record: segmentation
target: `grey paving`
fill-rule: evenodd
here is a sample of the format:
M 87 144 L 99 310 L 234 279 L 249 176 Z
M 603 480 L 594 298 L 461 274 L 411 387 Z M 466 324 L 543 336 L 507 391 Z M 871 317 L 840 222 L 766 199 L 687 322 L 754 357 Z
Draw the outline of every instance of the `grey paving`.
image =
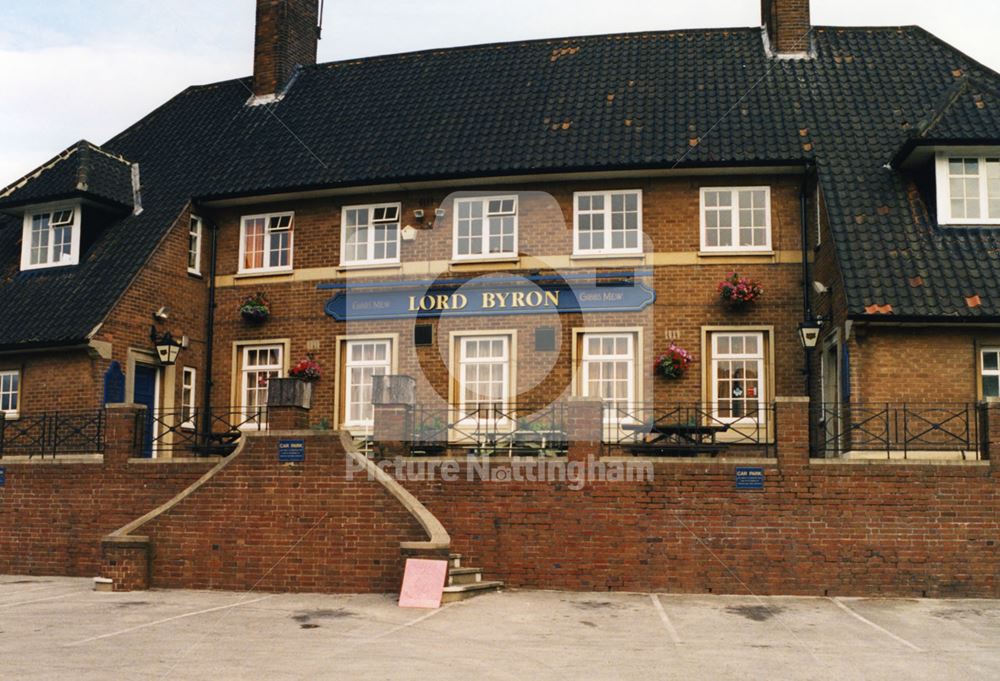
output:
M 0 576 L 0 678 L 28 681 L 44 679 L 406 679 L 465 680 L 480 679 L 643 679 L 1000 679 L 1000 600 L 825 599 L 821 598 L 508 591 L 450 605 L 435 611 L 399 609 L 391 596 L 162 591 L 115 594 L 93 592 L 89 579 Z

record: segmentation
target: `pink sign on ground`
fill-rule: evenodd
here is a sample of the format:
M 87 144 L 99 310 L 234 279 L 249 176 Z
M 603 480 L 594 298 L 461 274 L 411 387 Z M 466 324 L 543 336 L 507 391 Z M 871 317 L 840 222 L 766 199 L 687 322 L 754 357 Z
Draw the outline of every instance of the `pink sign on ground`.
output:
M 443 560 L 411 559 L 406 560 L 404 575 L 399 601 L 399 607 L 428 608 L 436 608 L 440 607 L 449 562 Z

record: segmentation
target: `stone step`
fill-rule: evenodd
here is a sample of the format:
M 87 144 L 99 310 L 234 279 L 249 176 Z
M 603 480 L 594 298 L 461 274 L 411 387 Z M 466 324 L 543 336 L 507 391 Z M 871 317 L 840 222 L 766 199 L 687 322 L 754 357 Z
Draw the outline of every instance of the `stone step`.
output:
M 499 581 L 481 581 L 475 583 L 450 586 L 445 586 L 442 598 L 442 603 L 449 603 L 467 599 L 483 593 L 488 593 L 498 591 L 503 587 L 503 582 Z
M 461 562 L 462 554 L 458 553 L 450 553 L 448 559 L 450 568 L 461 568 Z
M 448 569 L 448 575 L 446 585 L 448 586 L 477 583 L 482 581 L 483 568 L 459 567 L 457 568 L 453 567 Z

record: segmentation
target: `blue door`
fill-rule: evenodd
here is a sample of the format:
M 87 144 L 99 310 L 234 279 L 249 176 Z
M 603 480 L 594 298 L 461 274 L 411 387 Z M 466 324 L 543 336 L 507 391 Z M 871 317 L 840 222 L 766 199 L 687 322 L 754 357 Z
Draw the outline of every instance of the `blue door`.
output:
M 157 370 L 151 367 L 136 364 L 133 379 L 133 403 L 146 405 L 146 417 L 142 439 L 141 456 L 148 458 L 152 458 L 153 444 L 154 411 L 156 396 L 156 382 Z

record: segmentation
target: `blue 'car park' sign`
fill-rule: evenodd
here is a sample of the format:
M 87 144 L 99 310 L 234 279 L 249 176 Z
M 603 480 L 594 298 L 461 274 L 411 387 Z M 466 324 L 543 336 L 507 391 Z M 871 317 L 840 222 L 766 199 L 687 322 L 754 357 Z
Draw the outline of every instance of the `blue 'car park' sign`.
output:
M 764 469 L 755 467 L 737 467 L 735 474 L 735 486 L 737 490 L 764 490 L 765 476 Z
M 284 439 L 278 441 L 278 458 L 280 463 L 288 463 L 303 462 L 305 458 L 305 442 L 301 439 Z

